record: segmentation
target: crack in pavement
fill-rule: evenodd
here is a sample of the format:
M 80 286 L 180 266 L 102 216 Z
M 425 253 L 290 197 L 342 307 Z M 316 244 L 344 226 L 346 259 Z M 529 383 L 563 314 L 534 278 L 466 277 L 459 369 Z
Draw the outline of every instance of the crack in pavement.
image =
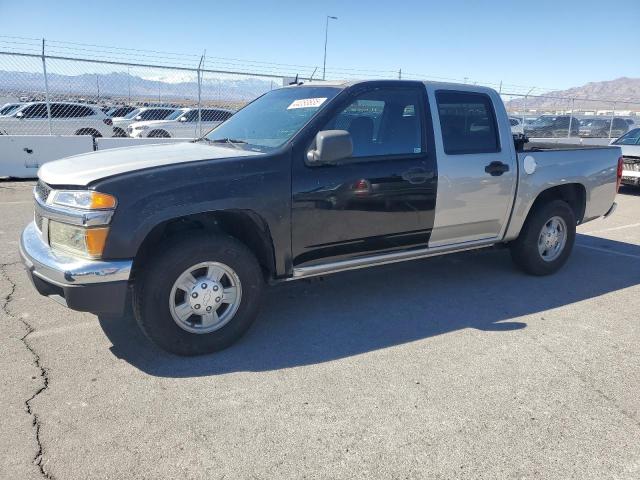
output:
M 32 325 L 21 316 L 16 316 L 10 312 L 9 305 L 13 299 L 17 286 L 6 271 L 6 267 L 17 265 L 21 262 L 14 262 L 12 263 L 0 264 L 0 275 L 10 284 L 10 292 L 3 298 L 1 308 L 4 313 L 10 318 L 21 320 L 27 331 L 20 339 L 25 346 L 33 356 L 33 363 L 39 370 L 42 381 L 42 385 L 30 398 L 25 401 L 25 407 L 26 411 L 32 418 L 32 424 L 35 430 L 35 436 L 38 449 L 33 459 L 33 463 L 38 467 L 42 476 L 50 480 L 55 480 L 52 474 L 46 471 L 44 459 L 44 447 L 40 438 L 41 422 L 39 417 L 32 409 L 31 402 L 49 387 L 49 379 L 48 370 L 41 363 L 39 354 L 35 350 L 33 346 L 29 344 L 27 339 L 35 330 Z
M 628 411 L 618 403 L 616 399 L 607 394 L 593 384 L 586 375 L 583 374 L 561 356 L 550 348 L 535 335 L 529 335 L 530 338 L 539 346 L 558 361 L 560 363 L 573 372 L 576 377 L 584 384 L 606 401 L 625 417 L 637 426 L 640 427 L 640 421 L 633 413 Z

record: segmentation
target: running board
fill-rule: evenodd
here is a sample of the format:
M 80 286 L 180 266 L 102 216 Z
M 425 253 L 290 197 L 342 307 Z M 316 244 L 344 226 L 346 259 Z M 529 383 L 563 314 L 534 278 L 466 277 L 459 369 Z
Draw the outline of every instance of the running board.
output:
M 370 256 L 318 265 L 294 268 L 293 275 L 287 280 L 294 280 L 346 271 L 387 264 L 436 256 L 444 254 L 455 253 L 489 247 L 496 243 L 495 239 L 491 239 L 490 241 L 474 242 L 473 245 L 467 244 L 460 244 L 422 249 L 409 251 L 395 252 Z

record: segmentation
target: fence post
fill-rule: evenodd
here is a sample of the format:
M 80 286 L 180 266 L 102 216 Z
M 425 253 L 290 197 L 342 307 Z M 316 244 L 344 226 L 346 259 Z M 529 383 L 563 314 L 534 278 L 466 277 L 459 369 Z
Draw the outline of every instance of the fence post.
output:
M 610 126 L 609 131 L 608 138 L 611 139 L 612 129 L 615 116 L 615 112 L 616 104 L 614 101 L 613 105 L 612 116 L 611 115 Z
M 51 106 L 50 108 L 48 80 L 46 68 L 45 51 L 45 40 L 43 37 L 42 42 L 42 54 L 43 72 L 45 87 L 45 96 L 47 112 L 49 132 L 49 135 L 52 135 Z
M 206 49 L 200 59 L 197 71 L 198 87 L 198 112 L 197 135 L 199 139 L 202 135 L 201 120 L 201 101 L 202 75 L 202 71 L 201 71 L 204 60 L 206 53 Z
M 575 98 L 572 98 L 571 101 L 571 106 L 569 124 L 567 136 L 567 138 L 570 138 L 571 134 L 572 123 L 573 119 L 574 105 Z

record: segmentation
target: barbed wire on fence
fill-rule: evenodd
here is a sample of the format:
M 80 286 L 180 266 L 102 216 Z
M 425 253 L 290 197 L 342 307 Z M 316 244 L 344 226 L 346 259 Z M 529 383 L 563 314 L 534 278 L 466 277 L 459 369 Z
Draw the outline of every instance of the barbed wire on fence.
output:
M 135 123 L 161 121 L 179 123 L 180 128 L 162 130 L 154 123 L 152 131 L 139 130 L 135 135 L 173 136 L 177 133 L 191 137 L 199 135 L 228 113 L 232 113 L 254 98 L 270 90 L 287 84 L 296 77 L 304 82 L 314 78 L 318 66 L 280 63 L 209 55 L 158 51 L 0 35 L 0 105 L 33 102 L 47 104 L 44 119 L 11 123 L 0 111 L 0 133 L 24 132 L 42 134 L 93 132 L 92 134 L 125 136 L 133 134 L 131 126 Z M 394 78 L 462 83 L 487 86 L 496 89 L 503 98 L 508 112 L 522 127 L 545 132 L 552 136 L 612 136 L 632 127 L 634 119 L 640 120 L 640 99 L 626 98 L 592 98 L 582 95 L 562 95 L 555 90 L 496 82 L 481 82 L 468 78 L 458 79 L 390 69 L 374 69 L 333 67 L 326 70 L 329 79 L 351 80 L 361 78 Z M 91 106 L 94 112 L 107 111 L 103 118 L 97 112 L 95 117 L 110 128 L 89 126 L 89 114 L 78 105 Z M 564 126 L 545 130 L 537 127 L 544 123 L 560 122 Z M 42 106 L 26 113 L 42 115 Z M 68 125 L 60 131 L 63 117 Z M 114 112 L 118 114 L 129 118 L 113 117 Z

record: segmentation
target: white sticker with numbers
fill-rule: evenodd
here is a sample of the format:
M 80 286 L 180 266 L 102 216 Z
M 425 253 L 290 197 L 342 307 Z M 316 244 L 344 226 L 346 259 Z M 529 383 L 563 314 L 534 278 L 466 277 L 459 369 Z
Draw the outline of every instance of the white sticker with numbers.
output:
M 287 108 L 288 109 L 311 108 L 317 108 L 323 104 L 327 99 L 326 97 L 322 98 L 311 98 L 299 99 L 292 102 Z

